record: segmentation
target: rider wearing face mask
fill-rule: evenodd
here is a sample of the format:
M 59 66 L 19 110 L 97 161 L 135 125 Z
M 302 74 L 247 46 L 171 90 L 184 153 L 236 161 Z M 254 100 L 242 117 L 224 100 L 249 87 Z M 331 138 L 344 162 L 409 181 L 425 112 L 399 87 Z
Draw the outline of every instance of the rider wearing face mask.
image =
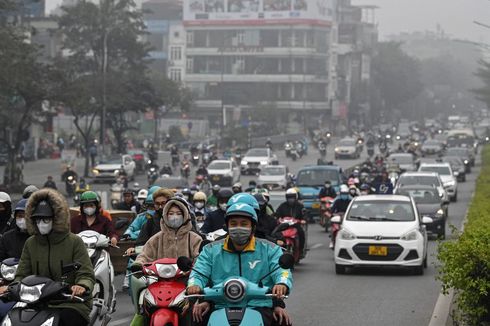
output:
M 282 254 L 280 247 L 266 240 L 256 238 L 254 234 L 258 223 L 257 215 L 253 207 L 240 202 L 229 207 L 226 214 L 226 223 L 228 234 L 225 239 L 219 240 L 206 245 L 197 259 L 189 278 L 187 291 L 188 295 L 201 293 L 208 283 L 215 284 L 220 284 L 230 277 L 235 276 L 241 276 L 252 282 L 258 283 L 260 278 L 273 270 L 278 269 L 263 281 L 263 285 L 272 289 L 272 293 L 280 297 L 289 293 L 292 287 L 292 276 L 290 271 L 278 267 L 278 261 Z M 283 300 L 271 299 L 256 299 L 250 301 L 248 306 L 258 311 L 262 316 L 265 325 L 290 325 L 290 319 L 284 308 Z M 193 319 L 201 324 L 206 326 L 212 308 L 208 301 L 193 305 Z
M 69 207 L 63 196 L 53 189 L 41 189 L 30 196 L 25 214 L 28 233 L 32 235 L 26 242 L 23 249 L 14 281 L 19 281 L 30 275 L 37 275 L 51 278 L 55 281 L 62 281 L 62 266 L 76 262 L 81 264 L 81 268 L 68 275 L 66 281 L 72 294 L 78 296 L 91 295 L 95 280 L 93 268 L 85 246 L 81 238 L 74 234 L 70 233 Z M 92 306 L 92 300 L 90 299 L 82 303 L 70 302 L 48 306 L 52 309 L 60 309 L 60 325 L 80 326 L 88 324 L 89 316 Z M 3 287 L 0 292 L 4 291 Z
M 180 198 L 174 197 L 167 202 L 163 208 L 162 215 L 160 222 L 161 231 L 156 234 L 149 239 L 144 246 L 142 252 L 138 256 L 133 265 L 132 270 L 136 270 L 146 263 L 152 262 L 157 259 L 164 258 L 177 258 L 180 256 L 186 256 L 192 259 L 196 258 L 199 254 L 199 250 L 202 240 L 198 234 L 192 231 L 192 226 L 189 211 L 187 206 Z
M 281 204 L 278 208 L 276 212 L 276 218 L 287 217 L 293 217 L 297 219 L 304 219 L 304 214 L 303 216 L 304 208 L 303 204 L 299 201 L 299 197 L 298 192 L 293 188 L 291 188 L 286 191 L 286 201 Z
M 27 228 L 25 216 L 25 210 L 27 202 L 27 199 L 21 199 L 17 204 L 14 211 L 14 214 L 16 226 L 12 229 L 3 234 L 0 240 L 0 262 L 7 258 L 20 258 L 24 245 L 26 241 L 30 236 L 27 231 Z
M 71 218 L 71 233 L 77 234 L 83 231 L 91 230 L 107 236 L 111 239 L 111 244 L 116 247 L 118 238 L 111 220 L 101 214 L 99 198 L 95 192 L 91 191 L 85 191 L 80 198 L 80 214 Z
M 337 194 L 333 187 L 331 186 L 331 182 L 330 180 L 326 180 L 324 186 L 320 191 L 319 194 L 319 198 L 328 197 L 335 198 Z
M 227 203 L 230 198 L 234 195 L 232 191 L 227 189 L 221 189 L 218 194 L 218 209 L 209 213 L 203 225 L 200 230 L 201 233 L 209 233 L 223 228 L 225 223 L 225 215 L 227 207 Z

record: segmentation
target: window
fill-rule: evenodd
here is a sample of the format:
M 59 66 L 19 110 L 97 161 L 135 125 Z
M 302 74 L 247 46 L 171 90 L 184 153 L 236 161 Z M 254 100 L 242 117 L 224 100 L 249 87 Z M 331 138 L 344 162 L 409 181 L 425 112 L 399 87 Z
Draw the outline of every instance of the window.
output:
M 193 58 L 187 58 L 186 63 L 186 69 L 188 73 L 193 73 L 193 65 L 194 61 Z
M 170 59 L 173 60 L 181 60 L 182 55 L 181 54 L 181 47 L 171 47 Z
M 186 35 L 187 45 L 192 46 L 194 43 L 194 33 L 192 31 L 188 31 Z
M 181 81 L 181 69 L 177 69 L 173 68 L 174 69 L 170 69 L 170 79 L 174 81 Z

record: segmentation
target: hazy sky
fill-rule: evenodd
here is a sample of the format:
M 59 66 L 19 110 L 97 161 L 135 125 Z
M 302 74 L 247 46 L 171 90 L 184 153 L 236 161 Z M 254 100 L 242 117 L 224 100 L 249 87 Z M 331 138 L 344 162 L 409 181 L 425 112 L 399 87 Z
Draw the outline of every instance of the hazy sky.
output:
M 377 5 L 379 8 L 376 15 L 379 25 L 380 37 L 401 32 L 419 31 L 430 30 L 435 31 L 438 22 L 445 32 L 459 38 L 490 43 L 490 30 L 473 24 L 473 19 L 490 25 L 490 0 L 352 0 L 354 4 L 364 4 Z

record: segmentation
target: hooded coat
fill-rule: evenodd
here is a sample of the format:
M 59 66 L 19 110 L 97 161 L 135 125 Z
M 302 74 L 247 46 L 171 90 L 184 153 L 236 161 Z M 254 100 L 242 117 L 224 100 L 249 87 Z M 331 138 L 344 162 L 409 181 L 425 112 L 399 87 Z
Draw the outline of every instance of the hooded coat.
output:
M 181 256 L 186 256 L 193 259 L 199 255 L 199 251 L 202 239 L 198 234 L 192 231 L 192 225 L 188 209 L 185 204 L 178 200 L 172 199 L 165 204 L 163 211 L 163 216 L 160 220 L 161 231 L 150 238 L 143 248 L 142 252 L 136 259 L 135 263 L 140 264 L 148 263 L 161 258 L 177 258 Z M 172 206 L 178 206 L 183 213 L 184 222 L 179 229 L 170 228 L 167 224 L 167 216 L 168 212 Z
M 84 287 L 91 295 L 95 281 L 93 267 L 82 239 L 74 234 L 70 233 L 70 216 L 67 202 L 61 194 L 52 189 L 41 189 L 30 196 L 26 209 L 26 223 L 28 232 L 32 235 L 25 243 L 16 274 L 15 281 L 21 281 L 25 276 L 34 275 L 49 277 L 56 281 L 61 281 L 62 271 L 62 266 L 76 262 L 81 263 L 81 269 L 67 276 L 67 283 L 71 285 L 78 285 Z M 31 217 L 38 203 L 44 200 L 48 201 L 54 211 L 53 230 L 47 235 L 41 235 L 33 218 Z M 88 321 L 92 305 L 92 300 L 88 300 L 84 303 L 66 303 L 50 306 L 54 308 L 69 308 L 75 310 Z

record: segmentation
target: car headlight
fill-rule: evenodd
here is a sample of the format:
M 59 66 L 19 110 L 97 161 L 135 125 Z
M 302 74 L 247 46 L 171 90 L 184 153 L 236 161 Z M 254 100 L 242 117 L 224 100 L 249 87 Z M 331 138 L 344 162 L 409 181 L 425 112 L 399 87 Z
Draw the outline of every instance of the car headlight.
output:
M 266 161 L 260 161 L 260 164 L 262 165 L 266 165 L 269 163 Z
M 3 278 L 8 281 L 13 281 L 15 277 L 15 275 L 18 265 L 14 265 L 10 266 L 3 264 L 2 263 L 0 270 L 2 277 Z
M 159 276 L 159 277 L 167 279 L 167 278 L 171 278 L 175 276 L 177 272 L 178 268 L 176 264 L 156 264 L 156 269 Z
M 341 239 L 346 240 L 352 240 L 356 239 L 356 236 L 351 232 L 345 229 L 343 229 L 340 231 L 340 235 Z
M 400 237 L 401 240 L 408 241 L 412 241 L 417 239 L 417 234 L 418 234 L 417 230 L 413 230 L 409 232 Z
M 444 215 L 444 211 L 441 209 L 439 209 L 436 213 L 436 215 L 440 216 Z
M 489 141 L 490 139 L 490 137 L 486 136 L 485 139 L 485 141 Z
M 249 163 L 245 160 L 242 160 L 241 163 L 241 165 L 246 165 Z
M 456 171 L 452 174 L 454 174 L 454 176 L 459 176 L 459 171 Z
M 444 187 L 451 187 L 455 185 L 457 183 L 453 180 L 452 180 L 450 181 L 449 181 L 445 183 L 444 182 Z
M 114 171 L 114 175 L 116 175 L 116 177 L 119 173 L 121 171 L 117 169 Z
M 396 138 L 398 140 L 402 139 L 401 138 L 401 136 L 397 135 Z
M 100 171 L 97 169 L 93 169 L 92 172 L 95 176 L 96 175 L 100 174 Z
M 27 303 L 32 303 L 38 300 L 39 300 L 40 297 L 42 293 L 42 288 L 44 287 L 45 283 L 44 283 L 32 286 L 28 286 L 23 284 L 20 285 L 20 300 Z
M 464 160 L 463 162 L 465 165 L 469 163 L 469 161 L 468 160 Z
M 337 146 L 335 149 L 335 152 L 339 152 L 340 150 Z

